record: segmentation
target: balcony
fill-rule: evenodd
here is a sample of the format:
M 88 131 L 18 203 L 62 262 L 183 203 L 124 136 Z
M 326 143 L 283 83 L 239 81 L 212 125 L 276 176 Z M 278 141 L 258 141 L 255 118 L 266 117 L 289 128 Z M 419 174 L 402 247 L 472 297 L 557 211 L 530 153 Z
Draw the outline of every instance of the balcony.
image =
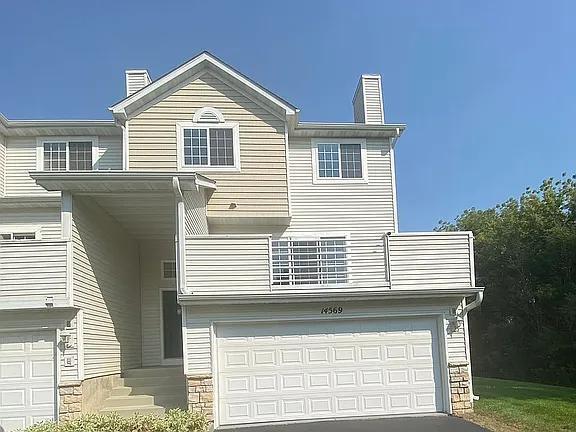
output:
M 0 241 L 0 309 L 21 308 L 40 308 L 64 306 L 68 306 L 68 290 L 69 278 L 67 270 L 67 259 L 69 252 L 69 241 L 59 241 L 25 240 L 23 241 Z
M 465 232 L 447 233 L 411 233 L 391 234 L 373 237 L 325 237 L 313 238 L 299 237 L 275 239 L 264 235 L 224 235 L 190 236 L 186 237 L 186 291 L 193 295 L 233 295 L 246 294 L 305 293 L 330 291 L 351 292 L 397 290 L 465 289 L 474 287 L 473 240 L 471 233 Z

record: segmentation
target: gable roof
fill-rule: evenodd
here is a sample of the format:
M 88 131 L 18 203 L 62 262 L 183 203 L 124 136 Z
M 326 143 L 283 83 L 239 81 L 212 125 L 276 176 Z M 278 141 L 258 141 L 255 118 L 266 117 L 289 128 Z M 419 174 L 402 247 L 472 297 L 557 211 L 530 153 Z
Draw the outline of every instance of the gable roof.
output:
M 224 74 L 230 77 L 236 82 L 242 86 L 252 91 L 261 99 L 278 107 L 288 115 L 295 115 L 299 110 L 291 104 L 238 71 L 207 51 L 206 50 L 194 57 L 183 64 L 170 71 L 136 92 L 113 105 L 109 108 L 115 117 L 121 119 L 126 119 L 131 108 L 135 106 L 139 107 L 165 93 L 168 89 L 181 83 L 196 73 L 201 71 L 204 67 L 211 67 Z

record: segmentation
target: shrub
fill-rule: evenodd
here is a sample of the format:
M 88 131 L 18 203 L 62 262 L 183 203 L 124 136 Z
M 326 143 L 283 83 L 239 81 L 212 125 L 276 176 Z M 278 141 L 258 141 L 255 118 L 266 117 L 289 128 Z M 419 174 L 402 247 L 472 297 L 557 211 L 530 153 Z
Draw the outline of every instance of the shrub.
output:
M 109 415 L 91 414 L 87 414 L 77 419 L 66 422 L 59 423 L 51 422 L 45 422 L 34 425 L 26 429 L 25 432 L 205 432 L 208 428 L 208 423 L 204 415 L 178 409 L 174 409 L 167 412 L 164 416 L 144 415 L 135 415 L 131 417 L 124 418 L 114 414 Z

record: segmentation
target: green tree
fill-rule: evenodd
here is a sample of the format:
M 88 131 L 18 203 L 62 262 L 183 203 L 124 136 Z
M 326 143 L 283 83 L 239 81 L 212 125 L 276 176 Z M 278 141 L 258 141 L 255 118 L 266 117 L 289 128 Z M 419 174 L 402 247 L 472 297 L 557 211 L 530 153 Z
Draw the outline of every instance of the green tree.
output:
M 493 208 L 485 210 L 470 209 L 465 211 L 452 222 L 440 222 L 437 231 L 469 230 L 474 232 L 477 286 L 485 286 L 485 299 L 480 308 L 470 314 L 471 350 L 475 374 L 486 376 L 535 381 L 564 385 L 576 385 L 576 176 L 570 178 L 563 174 L 560 180 L 546 179 L 538 189 L 529 188 L 517 199 L 511 199 Z

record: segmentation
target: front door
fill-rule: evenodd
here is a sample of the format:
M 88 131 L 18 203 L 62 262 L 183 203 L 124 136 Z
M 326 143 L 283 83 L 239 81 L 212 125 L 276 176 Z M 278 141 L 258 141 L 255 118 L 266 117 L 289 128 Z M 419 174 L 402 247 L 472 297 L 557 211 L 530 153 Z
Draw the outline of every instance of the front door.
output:
M 174 290 L 164 290 L 162 293 L 162 312 L 163 358 L 163 362 L 168 363 L 176 363 L 181 361 L 183 355 L 182 334 L 181 308 L 177 301 L 177 292 Z

